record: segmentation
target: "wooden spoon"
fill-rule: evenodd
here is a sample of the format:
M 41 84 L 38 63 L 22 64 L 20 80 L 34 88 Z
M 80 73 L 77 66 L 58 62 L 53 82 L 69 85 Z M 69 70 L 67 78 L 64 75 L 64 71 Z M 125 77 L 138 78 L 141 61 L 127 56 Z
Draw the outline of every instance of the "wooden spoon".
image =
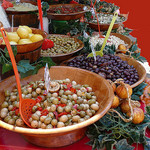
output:
M 31 126 L 29 122 L 29 118 L 31 117 L 32 113 L 32 108 L 36 103 L 36 101 L 32 99 L 23 99 L 22 96 L 21 87 L 20 82 L 19 75 L 16 63 L 13 52 L 11 47 L 7 36 L 6 33 L 5 29 L 2 26 L 0 29 L 4 40 L 11 60 L 14 71 L 17 84 L 18 91 L 19 95 L 19 110 L 21 117 L 26 124 L 27 124 L 30 128 Z

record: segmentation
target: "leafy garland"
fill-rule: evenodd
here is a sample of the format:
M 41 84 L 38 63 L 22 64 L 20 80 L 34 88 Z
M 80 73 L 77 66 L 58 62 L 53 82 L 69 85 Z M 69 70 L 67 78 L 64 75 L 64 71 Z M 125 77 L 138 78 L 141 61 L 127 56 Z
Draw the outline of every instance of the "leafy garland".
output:
M 148 106 L 147 108 L 146 106 L 147 113 L 145 113 L 145 117 L 144 121 L 140 124 L 136 125 L 130 122 L 131 123 L 126 123 L 120 119 L 120 118 L 117 114 L 113 113 L 108 113 L 98 121 L 90 126 L 89 127 L 87 132 L 87 136 L 91 139 L 90 140 L 87 144 L 92 146 L 92 150 L 99 150 L 105 148 L 108 150 L 114 150 L 112 149 L 116 148 L 116 150 L 132 150 L 135 148 L 132 146 L 130 146 L 134 143 L 139 143 L 144 145 L 144 149 L 146 150 L 150 149 L 150 138 L 149 138 L 145 136 L 145 132 L 147 127 L 150 126 L 150 106 Z M 143 83 L 133 89 L 133 98 L 139 98 L 143 92 L 143 91 L 147 84 Z M 115 109 L 120 112 L 123 116 L 124 115 L 119 108 Z

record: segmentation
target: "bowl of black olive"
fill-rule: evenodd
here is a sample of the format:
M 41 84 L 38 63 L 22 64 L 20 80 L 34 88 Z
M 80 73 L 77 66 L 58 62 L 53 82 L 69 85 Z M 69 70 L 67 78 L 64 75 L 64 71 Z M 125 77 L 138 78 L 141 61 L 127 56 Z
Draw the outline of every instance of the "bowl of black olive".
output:
M 113 82 L 120 78 L 124 80 L 124 82 L 130 85 L 131 85 L 132 88 L 137 86 L 144 81 L 144 80 L 146 76 L 146 71 L 144 67 L 138 62 L 134 59 L 127 56 L 121 54 L 115 55 L 110 54 L 108 55 L 103 55 L 103 57 L 97 56 L 96 57 L 96 62 L 93 57 L 88 57 L 87 59 L 87 54 L 80 56 L 78 56 L 63 62 L 61 65 L 65 65 L 69 66 L 74 67 L 85 69 L 98 74 L 106 79 L 112 80 Z

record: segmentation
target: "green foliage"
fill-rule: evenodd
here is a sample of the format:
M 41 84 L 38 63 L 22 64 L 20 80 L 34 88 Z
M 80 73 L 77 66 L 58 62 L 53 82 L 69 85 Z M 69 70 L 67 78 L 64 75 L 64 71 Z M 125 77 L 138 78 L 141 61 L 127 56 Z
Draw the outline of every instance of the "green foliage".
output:
M 140 100 L 140 96 L 143 94 L 144 90 L 144 88 L 148 85 L 144 82 L 142 83 L 136 87 L 134 88 L 133 89 L 133 93 L 131 97 L 132 100 Z
M 48 63 L 49 68 L 56 65 L 52 60 L 50 57 L 41 57 L 43 58 L 39 58 L 35 63 L 32 64 L 31 65 L 29 60 L 22 60 L 17 63 L 17 67 L 19 72 L 21 76 L 21 78 L 23 78 L 31 75 L 36 74 L 41 67 L 45 67 L 46 63 Z M 2 67 L 2 74 L 6 73 L 7 72 L 12 70 L 13 69 L 12 64 L 6 47 L 4 50 L 4 51 L 0 49 L 0 64 Z M 16 46 L 12 46 L 12 50 L 15 57 L 17 53 L 17 48 Z
M 130 122 L 128 123 L 124 122 L 116 113 L 108 113 L 103 117 L 95 123 L 88 127 L 87 135 L 90 139 L 90 140 L 87 144 L 92 146 L 92 150 L 99 150 L 105 148 L 107 149 L 105 150 L 113 150 L 114 145 L 116 149 L 117 150 L 132 150 L 135 148 L 132 146 L 130 146 L 134 143 L 140 143 L 144 145 L 144 148 L 148 150 L 150 147 L 149 143 L 150 139 L 150 138 L 149 138 L 145 136 L 145 132 L 147 127 L 150 126 L 150 107 L 146 107 L 147 112 L 145 115 L 144 121 L 141 123 L 136 125 Z M 141 96 L 140 93 L 136 94 L 139 89 L 141 92 L 141 94 L 143 94 L 142 90 L 146 85 L 144 82 L 137 87 L 133 89 L 133 94 Z M 126 115 L 122 113 L 120 109 L 120 108 L 115 109 L 122 115 Z
M 46 2 L 42 1 L 41 5 L 42 4 L 43 17 L 46 17 L 47 15 L 47 9 L 49 8 L 49 4 Z

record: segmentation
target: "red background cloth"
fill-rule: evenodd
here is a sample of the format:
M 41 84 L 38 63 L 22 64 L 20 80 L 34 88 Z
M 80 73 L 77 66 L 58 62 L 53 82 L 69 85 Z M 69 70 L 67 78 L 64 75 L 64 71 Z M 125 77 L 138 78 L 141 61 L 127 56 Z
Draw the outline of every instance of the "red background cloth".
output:
M 137 38 L 137 40 L 139 47 L 141 50 L 141 55 L 145 57 L 148 61 L 150 63 L 150 27 L 150 6 L 149 8 L 150 1 L 148 0 L 112 0 L 105 0 L 106 2 L 110 2 L 115 4 L 116 5 L 120 7 L 120 12 L 125 14 L 129 13 L 128 20 L 124 23 L 126 28 L 127 27 L 130 28 L 134 30 L 131 34 L 133 36 Z

